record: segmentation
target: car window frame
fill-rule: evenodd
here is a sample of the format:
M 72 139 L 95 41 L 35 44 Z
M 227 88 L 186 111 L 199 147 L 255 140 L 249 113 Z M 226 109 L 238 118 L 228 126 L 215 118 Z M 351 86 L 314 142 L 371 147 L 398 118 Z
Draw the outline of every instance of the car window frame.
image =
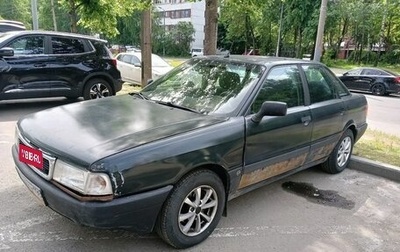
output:
M 46 55 L 48 54 L 48 48 L 47 43 L 48 38 L 47 35 L 43 34 L 24 34 L 22 35 L 13 36 L 7 41 L 6 41 L 3 47 L 9 47 L 13 49 L 14 53 L 14 56 L 12 57 L 19 57 L 36 56 L 34 57 Z M 9 45 L 12 43 L 17 40 L 25 38 L 29 38 L 27 37 L 43 37 L 43 53 L 37 54 L 21 54 L 15 53 L 16 50 L 12 47 Z
M 273 71 L 279 68 L 289 67 L 293 67 L 297 69 L 298 70 L 300 86 L 299 84 L 300 89 L 301 87 L 302 95 L 302 104 L 295 106 L 288 106 L 288 109 L 298 107 L 305 106 L 307 101 L 306 102 L 305 93 L 306 91 L 304 87 L 304 83 L 299 64 L 295 63 L 290 63 L 286 64 L 278 64 L 271 67 L 267 70 L 265 76 L 261 79 L 263 80 L 259 80 L 260 85 L 257 88 L 256 94 L 254 96 L 250 104 L 248 114 L 254 114 L 258 112 L 259 111 L 253 111 L 253 106 L 262 91 L 263 87 L 267 83 L 268 77 Z

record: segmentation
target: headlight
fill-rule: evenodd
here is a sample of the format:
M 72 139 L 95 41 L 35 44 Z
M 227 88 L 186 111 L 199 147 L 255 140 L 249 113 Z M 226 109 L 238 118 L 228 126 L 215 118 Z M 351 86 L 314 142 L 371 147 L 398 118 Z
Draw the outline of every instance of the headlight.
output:
M 112 189 L 110 180 L 108 175 L 103 173 L 94 173 L 87 171 L 79 169 L 71 165 L 60 160 L 57 160 L 55 166 L 53 175 L 53 179 L 63 185 L 81 193 L 84 195 L 107 195 L 112 194 Z

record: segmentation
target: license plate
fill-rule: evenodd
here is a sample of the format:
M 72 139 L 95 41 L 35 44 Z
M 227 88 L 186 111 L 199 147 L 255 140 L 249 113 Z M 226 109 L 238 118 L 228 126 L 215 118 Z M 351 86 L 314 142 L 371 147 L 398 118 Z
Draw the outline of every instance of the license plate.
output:
M 20 161 L 33 166 L 41 170 L 43 169 L 43 153 L 39 150 L 20 144 L 19 147 L 19 159 Z
M 29 190 L 29 191 L 33 192 L 32 193 L 39 202 L 41 205 L 46 206 L 44 199 L 42 195 L 41 189 L 35 185 L 29 180 L 17 169 L 18 172 L 21 179 Z

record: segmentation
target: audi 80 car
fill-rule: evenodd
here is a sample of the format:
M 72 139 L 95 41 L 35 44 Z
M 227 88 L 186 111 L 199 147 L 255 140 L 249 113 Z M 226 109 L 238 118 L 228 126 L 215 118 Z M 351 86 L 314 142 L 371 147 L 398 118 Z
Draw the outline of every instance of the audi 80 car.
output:
M 163 240 L 177 248 L 186 248 L 202 242 L 213 232 L 222 215 L 227 215 L 227 201 L 283 177 L 307 168 L 318 165 L 328 173 L 340 173 L 348 165 L 354 144 L 366 130 L 367 101 L 362 94 L 351 94 L 339 79 L 324 65 L 316 62 L 291 59 L 251 56 L 233 56 L 226 58 L 215 56 L 193 58 L 145 87 L 141 92 L 71 104 L 49 109 L 21 118 L 16 125 L 16 142 L 11 149 L 18 173 L 24 183 L 43 204 L 75 222 L 92 227 L 130 229 L 139 233 L 156 231 Z

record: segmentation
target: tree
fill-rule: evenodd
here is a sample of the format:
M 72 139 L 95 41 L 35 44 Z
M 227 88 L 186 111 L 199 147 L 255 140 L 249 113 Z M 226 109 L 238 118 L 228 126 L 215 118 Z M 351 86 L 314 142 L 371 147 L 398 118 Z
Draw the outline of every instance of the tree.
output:
M 68 13 L 71 26 L 71 32 L 77 32 L 78 25 L 90 30 L 93 33 L 100 33 L 110 37 L 116 36 L 119 33 L 117 29 L 117 18 L 127 16 L 135 9 L 145 9 L 148 5 L 139 0 L 67 0 L 59 0 L 62 6 Z
M 218 12 L 218 0 L 205 0 L 205 25 L 204 30 L 205 34 L 204 45 L 204 53 L 205 55 L 209 55 L 216 54 L 217 38 L 217 34 Z
M 25 24 L 26 28 L 29 29 L 31 28 L 32 17 L 30 7 L 30 0 L 18 0 L 8 1 L 2 0 L 4 1 L 0 1 L 0 15 L 3 19 L 19 21 Z

